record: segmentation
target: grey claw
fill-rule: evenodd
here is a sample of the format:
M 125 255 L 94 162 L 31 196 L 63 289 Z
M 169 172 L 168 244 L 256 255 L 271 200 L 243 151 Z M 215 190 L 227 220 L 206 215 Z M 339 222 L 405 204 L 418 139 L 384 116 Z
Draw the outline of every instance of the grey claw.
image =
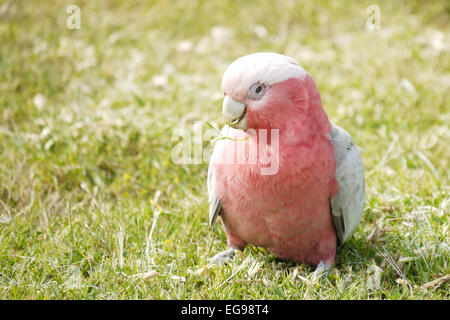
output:
M 235 256 L 235 249 L 230 249 L 225 251 L 224 251 L 217 254 L 211 259 L 211 264 L 223 265 L 223 264 L 227 263 L 232 260 Z
M 329 270 L 330 272 L 331 267 L 322 261 L 320 261 L 312 275 L 312 279 L 313 281 L 317 281 L 319 279 L 323 279 L 327 277 Z

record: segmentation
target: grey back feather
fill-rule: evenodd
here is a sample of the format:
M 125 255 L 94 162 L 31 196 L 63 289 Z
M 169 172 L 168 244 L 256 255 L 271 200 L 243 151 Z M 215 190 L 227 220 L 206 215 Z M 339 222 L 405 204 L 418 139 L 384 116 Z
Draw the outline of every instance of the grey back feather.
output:
M 364 208 L 365 198 L 365 185 L 364 170 L 361 156 L 351 137 L 345 130 L 338 126 L 333 125 L 331 135 L 331 139 L 334 149 L 336 164 L 336 173 L 335 175 L 339 185 L 339 190 L 336 196 L 332 197 L 330 200 L 333 222 L 335 226 L 339 242 L 342 244 L 351 233 L 353 232 L 360 222 Z
M 209 223 L 214 232 L 215 227 L 214 226 L 217 218 L 220 214 L 221 208 L 221 204 L 219 199 L 215 191 L 215 184 L 214 169 L 212 164 L 212 160 L 214 155 L 214 151 L 217 150 L 217 142 L 214 148 L 210 163 L 208 169 L 207 185 L 209 198 Z

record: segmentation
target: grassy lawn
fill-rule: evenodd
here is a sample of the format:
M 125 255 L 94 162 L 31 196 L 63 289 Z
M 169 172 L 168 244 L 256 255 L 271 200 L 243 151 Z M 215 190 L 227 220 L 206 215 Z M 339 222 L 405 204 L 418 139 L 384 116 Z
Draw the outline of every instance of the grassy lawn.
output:
M 383 299 L 449 299 L 449 284 L 442 278 L 450 274 L 449 198 L 450 134 L 450 2 L 444 1 L 221 1 L 32 1 L 0 0 L 0 299 Z M 366 172 L 366 207 L 360 227 L 338 252 L 337 262 L 327 278 L 311 282 L 312 267 L 279 261 L 271 254 L 250 245 L 230 266 L 208 267 L 210 257 L 226 248 L 226 239 L 220 224 L 214 233 L 209 229 L 206 178 L 208 160 L 200 164 L 174 164 L 170 156 L 178 141 L 174 130 L 187 129 L 193 135 L 196 122 L 206 131 L 210 121 L 222 127 L 220 80 L 225 69 L 235 58 L 257 51 L 274 51 L 292 56 L 314 77 L 330 120 L 346 129 L 361 148 Z M 68 5 L 75 3 L 81 8 L 81 29 L 70 30 L 66 25 Z M 380 29 L 366 30 L 367 6 L 379 5 L 381 21 Z M 206 137 L 202 145 L 210 150 L 211 145 Z

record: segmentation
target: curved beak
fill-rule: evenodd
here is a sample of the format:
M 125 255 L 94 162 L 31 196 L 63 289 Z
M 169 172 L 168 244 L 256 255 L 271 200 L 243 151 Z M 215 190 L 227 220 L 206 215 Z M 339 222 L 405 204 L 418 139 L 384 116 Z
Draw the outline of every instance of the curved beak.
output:
M 228 95 L 225 96 L 222 107 L 222 111 L 229 125 L 230 126 L 236 129 L 243 129 L 243 130 L 247 129 L 247 125 L 245 117 L 247 112 L 247 108 L 245 104 L 237 101 L 232 98 Z

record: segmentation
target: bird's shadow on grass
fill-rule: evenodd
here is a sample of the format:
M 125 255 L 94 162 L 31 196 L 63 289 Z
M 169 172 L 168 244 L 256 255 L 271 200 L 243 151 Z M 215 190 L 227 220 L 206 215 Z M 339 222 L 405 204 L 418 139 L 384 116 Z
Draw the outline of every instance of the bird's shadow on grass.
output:
M 350 265 L 356 267 L 366 265 L 376 257 L 377 253 L 375 245 L 374 247 L 372 242 L 368 241 L 364 238 L 358 237 L 359 238 L 351 237 L 343 245 L 338 247 L 336 253 L 336 258 L 334 266 L 338 268 L 345 265 L 345 266 Z
M 377 255 L 376 247 L 369 241 L 363 238 L 356 238 L 352 237 L 346 241 L 343 245 L 339 246 L 336 251 L 336 259 L 332 268 L 340 269 L 344 267 L 352 266 L 352 270 L 364 269 L 373 259 L 377 258 L 376 253 Z M 281 268 L 300 267 L 305 268 L 305 271 L 313 272 L 316 267 L 305 264 L 292 262 L 292 261 L 280 259 L 268 252 L 266 252 L 267 257 L 266 258 L 268 263 L 274 262 L 277 266 Z M 252 250 L 261 251 L 261 249 L 252 246 Z

